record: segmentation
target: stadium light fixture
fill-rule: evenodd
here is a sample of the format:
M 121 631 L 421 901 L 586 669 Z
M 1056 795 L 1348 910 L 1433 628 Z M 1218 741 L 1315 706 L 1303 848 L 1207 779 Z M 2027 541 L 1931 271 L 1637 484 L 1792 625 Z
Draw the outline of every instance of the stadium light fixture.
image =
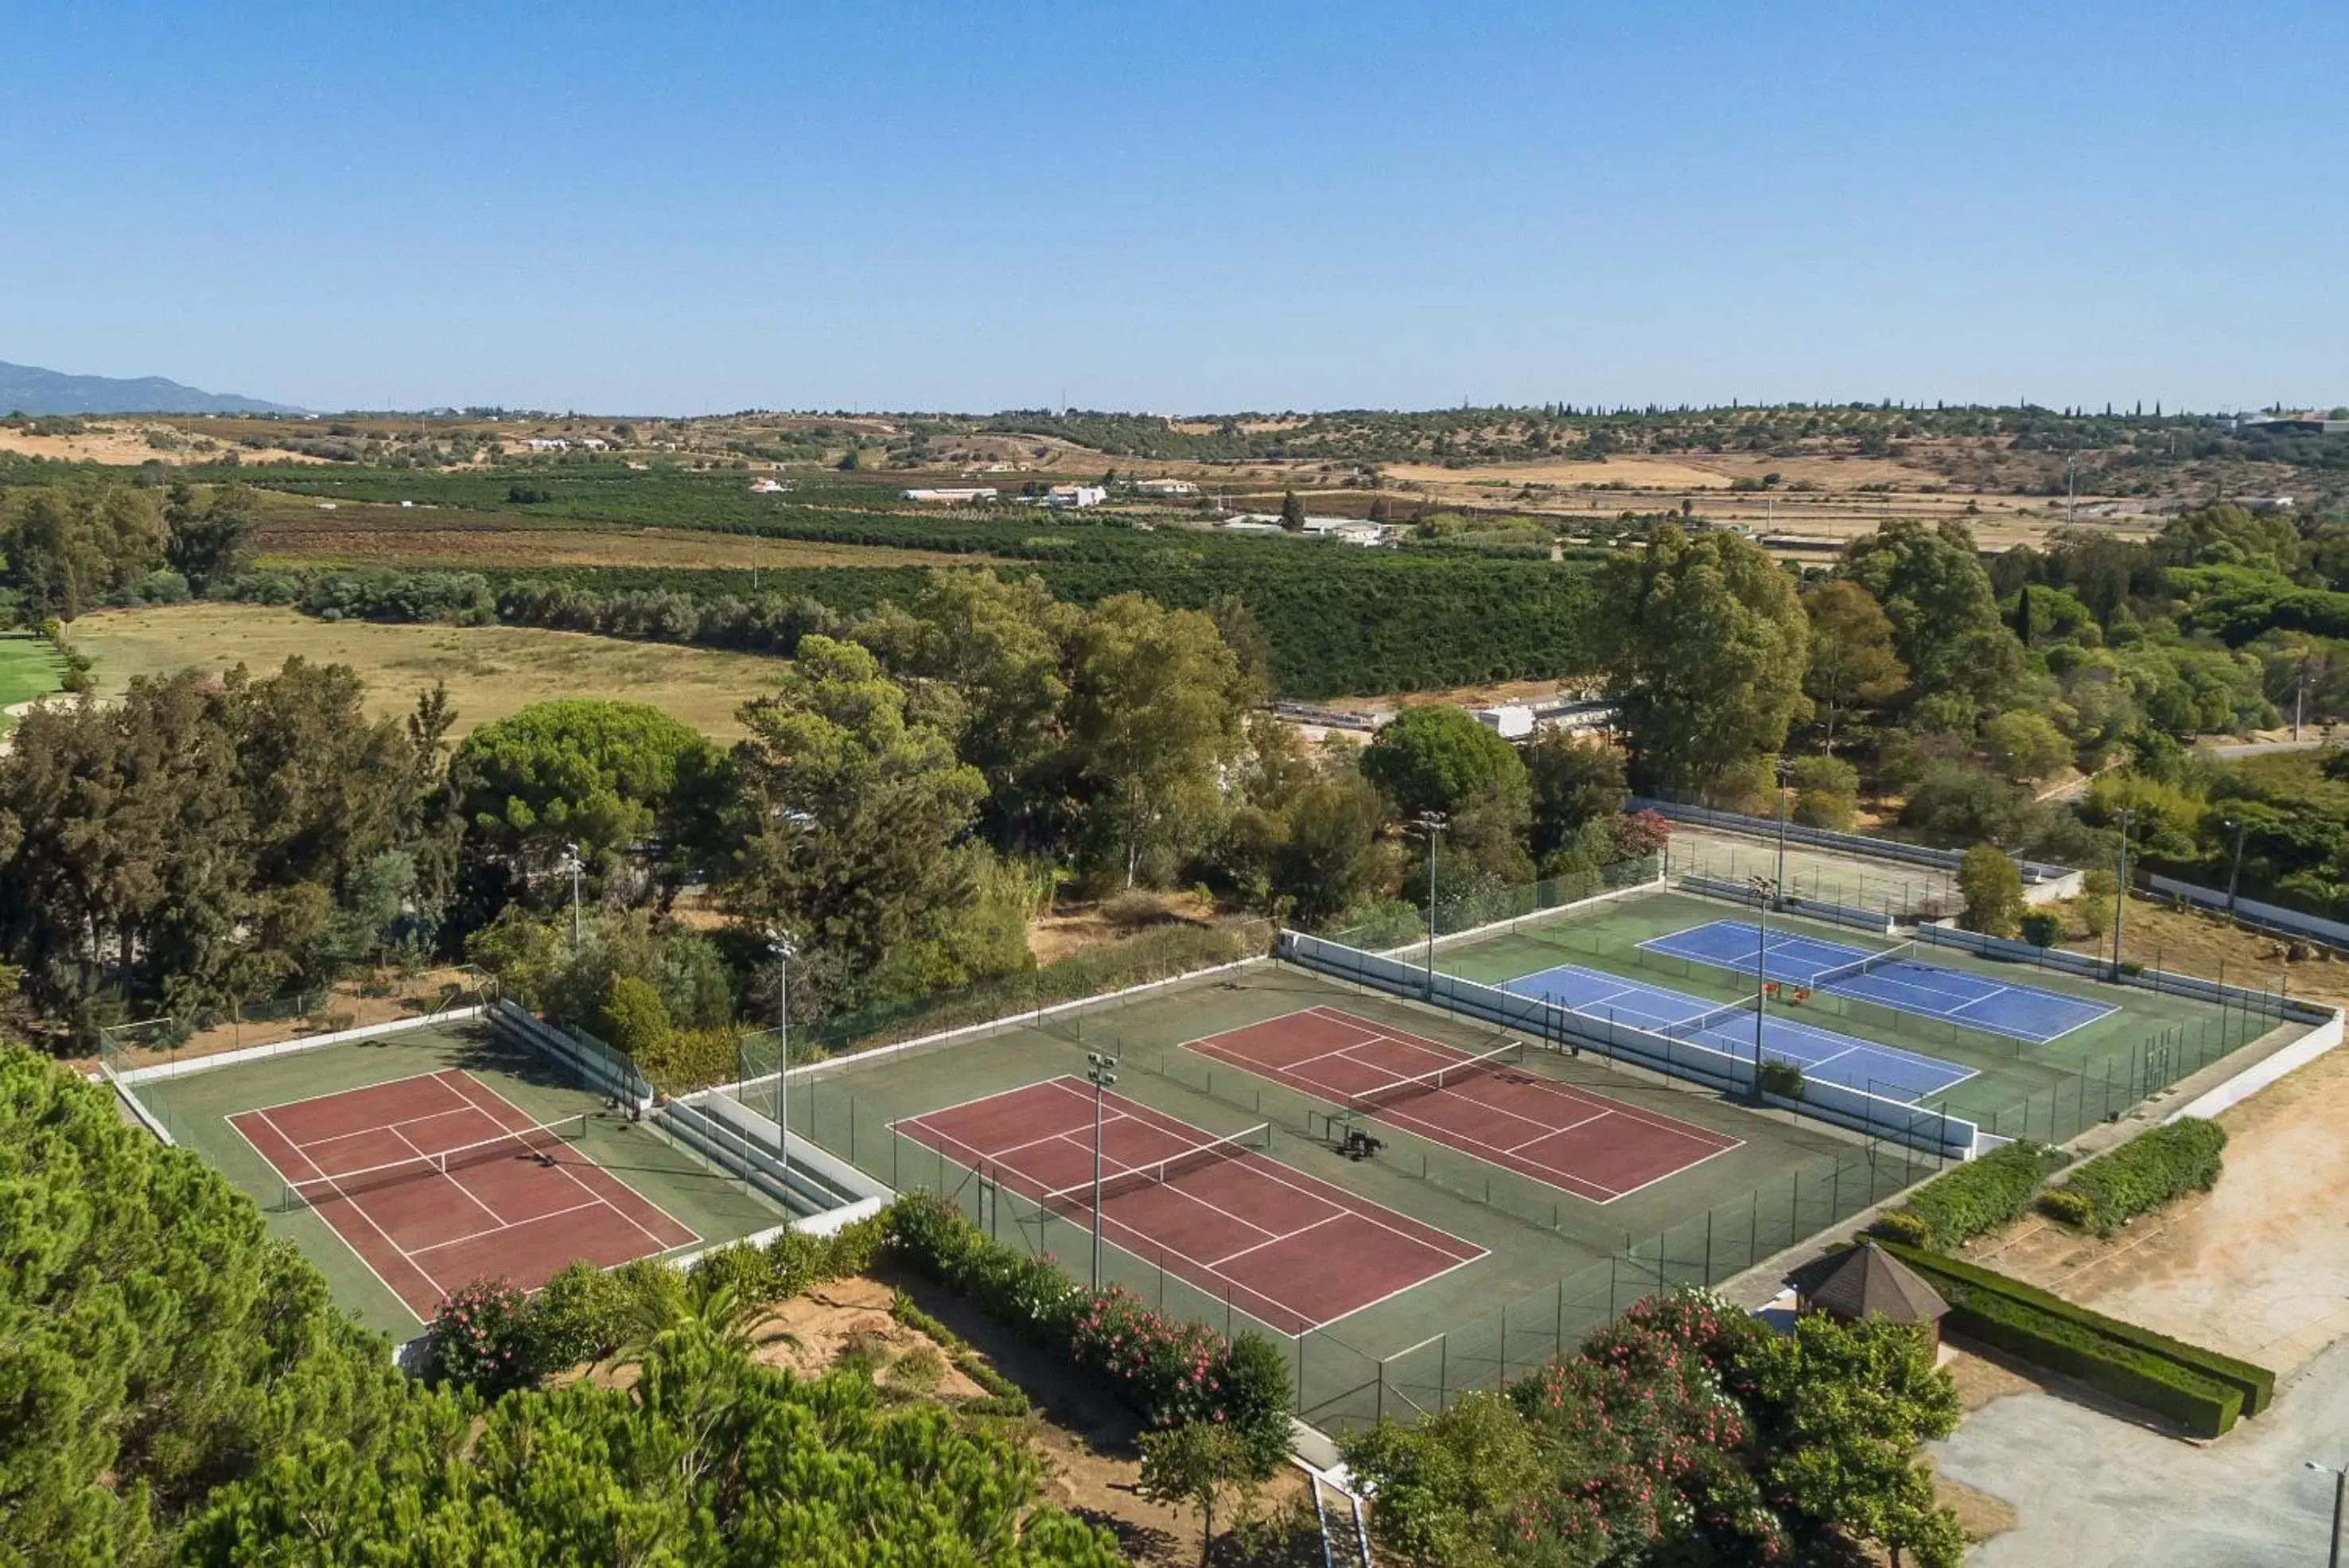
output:
M 1087 1078 L 1094 1089 L 1092 1199 L 1092 1204 L 1091 1269 L 1092 1287 L 1097 1293 L 1101 1286 L 1102 1242 L 1102 1136 L 1104 1095 L 1116 1082 L 1116 1058 L 1101 1053 L 1087 1052 Z
M 2328 1545 L 2328 1568 L 2341 1568 L 2341 1538 L 2345 1502 L 2349 1504 L 2349 1466 L 2341 1467 L 2330 1466 L 2313 1460 L 2302 1462 L 2308 1470 L 2331 1475 L 2333 1479 L 2333 1503 Z

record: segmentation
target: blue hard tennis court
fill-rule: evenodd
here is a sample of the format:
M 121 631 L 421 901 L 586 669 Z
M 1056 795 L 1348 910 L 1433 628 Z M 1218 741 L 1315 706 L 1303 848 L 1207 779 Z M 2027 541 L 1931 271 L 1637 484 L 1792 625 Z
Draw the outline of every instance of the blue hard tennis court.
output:
M 2064 992 L 2022 985 L 1908 957 L 1903 949 L 1884 952 L 1789 931 L 1772 931 L 1767 945 L 1767 978 L 1871 1002 L 1908 1013 L 1937 1018 L 2037 1044 L 2045 1044 L 2116 1012 L 2115 1006 Z M 1645 950 L 1743 974 L 1754 973 L 1759 928 L 1753 922 L 1724 919 L 1641 942 Z
M 1747 1061 L 1751 1056 L 1755 1031 L 1751 1003 L 1727 1009 L 1706 999 L 1566 962 L 1501 984 L 1501 990 L 1691 1042 Z M 1972 1069 L 1772 1015 L 1763 1022 L 1764 1056 L 1797 1064 L 1806 1079 L 1827 1082 L 1885 1097 L 1914 1100 L 1941 1092 L 1976 1075 Z

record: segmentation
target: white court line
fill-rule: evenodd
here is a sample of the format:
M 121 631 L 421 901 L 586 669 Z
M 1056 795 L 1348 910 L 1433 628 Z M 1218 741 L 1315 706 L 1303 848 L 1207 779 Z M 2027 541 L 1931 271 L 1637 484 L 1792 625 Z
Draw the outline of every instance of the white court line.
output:
M 1527 1076 L 1547 1092 L 1572 1099 L 1601 1105 L 1610 1113 L 1682 1136 L 1693 1133 L 1706 1137 L 1727 1137 L 1658 1113 L 1650 1113 L 1595 1091 L 1534 1075 Z M 1454 1052 L 1464 1058 L 1470 1054 L 1439 1042 L 1421 1041 Z M 1415 1041 L 1420 1037 L 1402 1036 Z
M 256 1116 L 274 1134 L 287 1142 L 303 1159 L 326 1181 L 337 1196 L 414 1270 L 425 1282 L 445 1300 L 450 1293 L 432 1272 L 418 1263 L 414 1256 L 398 1244 L 357 1199 L 343 1191 L 338 1178 L 326 1172 L 305 1155 L 301 1152 L 300 1146 L 296 1144 L 271 1119 L 266 1112 L 255 1112 Z M 354 1254 L 358 1255 L 356 1248 L 352 1248 Z M 336 1228 L 329 1222 L 330 1231 Z M 367 1262 L 361 1254 L 361 1262 Z M 419 1314 L 419 1322 L 424 1321 Z M 401 1301 L 406 1304 L 405 1296 Z
M 1352 1213 L 1372 1224 L 1422 1246 L 1440 1251 L 1425 1238 L 1389 1223 L 1355 1204 L 1370 1204 L 1373 1208 L 1383 1208 L 1342 1189 L 1295 1171 L 1261 1151 L 1245 1150 L 1245 1168 L 1274 1183 Z M 1475 1245 L 1463 1239 L 1423 1221 L 1413 1220 L 1429 1233 L 1463 1247 Z M 1159 1127 L 1159 1130 L 1187 1136 L 1201 1134 L 1204 1129 L 1178 1122 L 1174 1127 Z M 1151 1115 L 1132 1117 L 1146 1125 L 1157 1125 L 1152 1118 L 1163 1115 L 1135 1102 L 1125 1102 Z M 1083 1092 L 1063 1079 L 1050 1081 L 1070 1094 L 1082 1096 Z M 1220 1140 L 1210 1136 L 1205 1142 L 1193 1141 L 1191 1148 L 1204 1147 Z M 1316 1184 L 1307 1187 L 1293 1177 Z
M 456 1180 L 443 1166 L 438 1173 L 450 1180 L 451 1184 L 471 1201 L 502 1228 L 509 1224 L 504 1219 L 469 1189 L 463 1182 Z M 429 1157 L 394 1125 L 390 1130 L 419 1158 L 429 1163 Z
M 367 1259 L 329 1221 L 320 1215 L 320 1221 L 351 1255 L 358 1260 L 367 1271 L 399 1305 L 420 1324 L 426 1321 L 408 1302 L 405 1296 L 389 1283 Z M 256 1156 L 263 1159 L 272 1172 L 283 1181 L 291 1183 L 298 1179 L 287 1176 L 272 1157 L 265 1153 L 236 1122 L 235 1116 L 245 1113 L 237 1113 L 225 1118 L 232 1130 L 236 1131 Z M 437 1280 L 419 1267 L 404 1251 L 399 1254 L 427 1282 L 436 1290 L 440 1288 Z M 388 1236 L 384 1239 L 398 1251 L 398 1246 Z M 288 1144 L 298 1156 L 299 1146 L 292 1145 L 289 1138 Z M 272 1131 L 278 1131 L 272 1124 Z M 277 1136 L 283 1137 L 282 1131 Z
M 343 1090 L 315 1093 L 264 1106 L 253 1107 L 250 1113 L 243 1111 L 234 1114 L 262 1114 L 292 1108 L 315 1101 L 362 1095 L 391 1085 L 411 1083 L 420 1079 L 440 1080 L 445 1074 L 455 1069 L 437 1068 L 431 1070 L 391 1078 Z M 272 1123 L 273 1130 L 285 1137 L 283 1130 Z
M 599 1206 L 593 1199 L 587 1201 L 555 1210 L 518 1221 L 505 1222 L 447 1240 L 419 1250 L 418 1256 L 535 1224 L 540 1221 L 588 1211 Z
M 656 1254 L 670 1251 L 670 1244 L 664 1241 L 660 1236 L 577 1175 L 566 1162 L 557 1159 L 551 1164 L 581 1190 L 605 1206 L 653 1244 Z M 605 1179 L 611 1180 L 671 1224 L 686 1233 L 688 1240 L 674 1244 L 678 1246 L 690 1245 L 700 1240 L 697 1233 L 598 1163 L 595 1168 Z M 528 1113 L 484 1084 L 460 1074 L 463 1078 L 506 1109 L 523 1118 L 523 1128 L 505 1127 L 506 1131 L 523 1131 L 536 1124 Z M 461 1097 L 491 1116 L 493 1121 L 503 1121 L 496 1114 L 479 1105 L 464 1088 L 451 1085 Z
M 1257 1311 L 1247 1314 L 1274 1334 L 1294 1340 L 1488 1256 L 1490 1251 L 1418 1220 L 1426 1234 L 1416 1236 L 1354 1206 L 1361 1199 L 1328 1184 L 1319 1192 L 1286 1179 L 1287 1167 L 1252 1149 L 1245 1154 L 1246 1169 L 1301 1194 L 1336 1211 L 1331 1220 L 1349 1214 L 1437 1256 L 1454 1258 L 1444 1268 L 1399 1285 L 1395 1290 L 1330 1319 L 1309 1320 L 1306 1313 L 1262 1291 L 1223 1274 L 1214 1264 L 1158 1241 L 1130 1223 L 1104 1211 L 1098 1216 L 1105 1236 L 1117 1231 L 1119 1249 L 1146 1266 L 1154 1260 L 1163 1270 L 1169 1260 L 1177 1260 L 1238 1293 L 1306 1324 L 1300 1330 L 1283 1330 Z M 1219 1140 L 1211 1136 L 1200 1142 L 1204 1130 L 1113 1094 L 1106 1098 L 1121 1102 L 1117 1113 L 1144 1127 L 1186 1138 L 1190 1148 L 1202 1147 Z M 1001 1096 L 983 1096 L 890 1125 L 916 1127 L 964 1149 L 983 1163 L 1001 1164 L 953 1136 L 928 1124 L 927 1116 L 942 1116 Z M 1048 1085 L 1079 1101 L 1091 1102 L 1091 1094 L 1065 1079 L 1056 1078 L 1002 1092 L 1005 1096 Z M 1221 1213 L 1219 1207 L 1178 1188 L 1169 1188 L 1185 1199 Z M 1276 1241 L 1286 1240 L 1235 1215 L 1235 1220 Z M 1034 1181 L 1030 1172 L 1014 1168 L 1013 1173 L 1021 1180 Z M 1186 1281 L 1195 1289 L 1212 1295 L 1212 1286 Z M 1128 1115 L 1125 1105 L 1148 1115 Z M 1071 1136 L 1065 1129 L 1050 1136 L 1056 1139 Z M 984 1165 L 972 1163 L 966 1168 L 978 1172 Z M 1021 1196 L 1034 1203 L 1034 1196 L 1022 1192 Z M 1022 1147 L 1051 1139 L 1036 1139 Z M 1451 1244 L 1447 1249 L 1433 1238 Z M 1237 1294 L 1226 1300 L 1236 1304 Z

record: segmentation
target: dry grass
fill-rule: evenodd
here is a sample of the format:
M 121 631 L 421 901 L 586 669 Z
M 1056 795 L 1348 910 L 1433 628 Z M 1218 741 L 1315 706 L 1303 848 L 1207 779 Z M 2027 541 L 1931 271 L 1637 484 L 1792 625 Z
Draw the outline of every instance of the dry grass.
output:
M 289 656 L 351 665 L 367 683 L 370 711 L 403 714 L 435 680 L 446 681 L 458 712 L 457 735 L 537 701 L 564 697 L 611 697 L 649 703 L 716 739 L 731 740 L 743 732 L 734 712 L 744 701 L 772 688 L 783 662 L 769 657 L 523 628 L 328 622 L 281 608 L 248 605 L 194 604 L 105 612 L 82 617 L 70 628 L 72 643 L 94 659 L 101 695 L 119 694 L 132 677 L 195 667 L 220 671 L 242 663 L 257 672 L 276 670 Z
M 219 462 L 225 453 L 222 448 L 201 452 L 189 445 L 175 451 L 160 450 L 148 443 L 148 431 L 177 429 L 160 421 L 135 421 L 117 423 L 88 423 L 85 434 L 67 436 L 35 436 L 22 430 L 0 429 L 0 450 L 62 461 L 134 465 L 153 462 L 179 464 Z M 264 453 L 236 452 L 258 461 L 316 463 L 326 461 L 274 448 Z
M 970 566 L 989 563 L 985 556 L 793 540 L 765 539 L 697 530 L 465 527 L 383 527 L 292 523 L 274 518 L 258 536 L 264 565 L 388 566 L 453 568 L 489 567 L 623 566 L 733 569 L 836 566 Z

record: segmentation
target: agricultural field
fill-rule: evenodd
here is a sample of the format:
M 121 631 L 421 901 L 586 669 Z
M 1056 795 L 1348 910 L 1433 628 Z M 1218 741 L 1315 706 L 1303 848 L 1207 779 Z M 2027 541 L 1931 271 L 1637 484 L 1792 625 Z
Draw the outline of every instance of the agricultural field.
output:
M 80 618 L 70 628 L 72 646 L 96 661 L 93 674 L 100 695 L 119 694 L 134 676 L 163 673 L 192 666 L 220 671 L 242 663 L 257 672 L 276 670 L 289 657 L 351 665 L 367 682 L 370 707 L 377 712 L 404 713 L 434 681 L 446 681 L 459 717 L 451 739 L 533 702 L 561 697 L 595 696 L 648 702 L 721 742 L 740 736 L 736 708 L 772 685 L 782 663 L 768 656 L 643 642 L 541 628 L 330 621 L 271 606 L 190 604 L 96 613 Z

